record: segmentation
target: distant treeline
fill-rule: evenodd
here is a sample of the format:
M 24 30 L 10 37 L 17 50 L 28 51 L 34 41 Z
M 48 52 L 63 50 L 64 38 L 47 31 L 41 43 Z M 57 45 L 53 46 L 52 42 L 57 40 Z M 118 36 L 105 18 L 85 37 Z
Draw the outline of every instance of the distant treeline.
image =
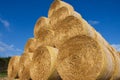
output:
M 5 72 L 7 72 L 8 62 L 9 64 L 10 57 L 6 58 L 0 58 L 0 73 Z

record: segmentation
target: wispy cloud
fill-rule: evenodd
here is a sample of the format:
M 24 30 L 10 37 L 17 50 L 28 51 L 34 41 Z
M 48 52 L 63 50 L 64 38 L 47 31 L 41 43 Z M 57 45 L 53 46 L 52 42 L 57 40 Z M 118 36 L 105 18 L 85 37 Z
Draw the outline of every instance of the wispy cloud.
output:
M 92 25 L 96 25 L 100 23 L 99 21 L 95 20 L 89 20 L 88 23 Z
M 10 24 L 7 20 L 0 18 L 0 23 L 2 23 L 5 28 L 9 31 L 10 29 Z
M 0 47 L 0 52 L 4 52 L 6 50 L 2 47 Z
M 113 47 L 118 51 L 120 51 L 120 44 L 112 44 Z
M 15 47 L 12 43 L 11 45 L 5 43 L 1 41 L 0 42 L 0 57 L 6 57 L 10 56 L 19 55 L 24 51 L 20 50 L 22 49 L 16 48 Z

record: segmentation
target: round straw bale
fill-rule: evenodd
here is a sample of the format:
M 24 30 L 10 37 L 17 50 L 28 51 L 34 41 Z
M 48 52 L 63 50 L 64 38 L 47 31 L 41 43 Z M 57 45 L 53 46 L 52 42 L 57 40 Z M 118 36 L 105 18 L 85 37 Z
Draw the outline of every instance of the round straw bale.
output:
M 115 62 L 114 63 L 115 65 L 114 72 L 110 80 L 120 80 L 120 58 L 118 53 L 117 55 L 117 51 L 112 47 L 108 47 L 110 51 L 114 57 Z
M 48 27 L 49 23 L 49 19 L 45 17 L 40 17 L 37 21 L 35 25 L 34 32 L 34 37 L 37 38 L 38 38 L 40 28 L 43 27 Z
M 110 79 L 113 72 L 114 66 L 114 60 L 112 55 L 105 46 L 102 45 L 98 42 L 92 38 L 88 36 L 82 35 L 84 36 L 77 36 L 70 39 L 63 43 L 61 47 L 59 48 L 59 52 L 57 62 L 57 69 L 60 75 L 63 80 L 94 80 L 108 80 Z
M 73 12 L 74 10 L 74 8 L 69 4 L 65 2 L 59 0 L 55 0 L 51 5 L 51 6 L 48 13 L 48 18 L 52 17 L 54 13 L 55 12 L 60 8 L 62 7 L 66 7 L 69 11 L 69 12 Z
M 49 17 L 50 21 L 50 25 L 53 25 L 58 23 L 63 20 L 68 16 L 72 14 L 74 12 L 71 12 L 68 8 L 64 7 L 62 7 L 60 8 L 54 12 L 50 18 Z
M 11 80 L 16 79 L 14 78 L 18 77 L 19 66 L 19 62 L 20 56 L 13 56 L 10 60 L 8 66 L 8 79 Z
M 28 53 L 31 52 L 31 53 L 34 52 L 35 48 L 36 50 L 36 39 L 34 38 L 30 38 L 27 42 L 24 49 L 24 52 Z
M 38 32 L 39 35 L 36 36 L 38 36 L 37 40 L 37 44 L 38 46 L 42 45 L 46 46 L 47 45 L 52 45 L 50 46 L 55 45 L 51 42 L 54 42 L 52 40 L 54 36 L 54 31 L 52 29 L 44 27 L 41 27 Z
M 34 53 L 33 55 L 32 66 L 30 70 L 30 74 L 32 79 L 35 80 L 47 80 L 55 70 L 55 65 L 56 61 L 55 63 L 57 56 L 58 50 L 55 48 L 50 47 L 46 46 L 47 47 L 38 47 Z
M 33 54 L 27 53 L 23 53 L 20 59 L 20 61 L 19 66 L 20 66 L 18 75 L 19 75 L 20 80 L 27 80 L 31 79 L 30 72 L 31 63 Z

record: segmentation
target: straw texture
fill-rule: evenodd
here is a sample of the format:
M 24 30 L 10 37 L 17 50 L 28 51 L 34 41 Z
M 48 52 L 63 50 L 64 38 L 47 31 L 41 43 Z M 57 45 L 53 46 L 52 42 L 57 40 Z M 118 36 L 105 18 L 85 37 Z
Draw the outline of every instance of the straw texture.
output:
M 31 53 L 35 51 L 36 47 L 36 39 L 35 38 L 32 38 L 28 39 L 28 40 L 24 48 L 24 52 L 26 53 L 30 53 L 31 51 Z
M 48 27 L 49 25 L 49 19 L 45 17 L 40 17 L 37 21 L 34 28 L 34 36 L 35 38 L 39 38 L 39 31 L 41 27 Z
M 59 47 L 60 45 L 61 44 L 65 41 L 72 37 L 79 35 L 86 35 L 96 39 L 105 45 L 109 45 L 105 39 L 104 41 L 104 38 L 91 26 L 82 18 L 80 14 L 74 11 L 73 13 L 60 22 L 55 25 L 54 26 L 53 30 L 55 34 L 54 40 L 56 40 L 53 42 L 57 42 L 54 44 Z
M 53 46 L 54 44 L 52 40 L 54 36 L 54 31 L 49 28 L 43 27 L 42 26 L 39 30 L 39 34 L 37 40 L 36 38 L 37 42 L 36 45 L 37 43 L 37 47 L 40 46 Z
M 30 74 L 32 79 L 35 80 L 46 80 L 50 77 L 51 73 L 52 75 L 55 70 L 55 65 L 56 61 L 55 63 L 57 56 L 58 50 L 55 48 L 50 47 L 48 46 L 44 47 L 40 46 L 41 47 L 38 47 L 34 53 L 33 57 L 32 66 L 30 70 Z
M 120 56 L 120 52 L 118 52 L 119 58 Z
M 48 14 L 48 18 L 50 18 L 55 15 L 52 15 L 59 9 L 62 7 L 66 7 L 69 11 L 69 12 L 73 12 L 74 11 L 73 7 L 69 4 L 60 0 L 56 0 L 51 4 Z
M 8 79 L 11 80 L 16 79 L 14 78 L 18 77 L 19 66 L 19 62 L 20 56 L 13 56 L 10 60 L 8 66 Z
M 115 60 L 114 65 L 115 65 L 114 72 L 110 80 L 120 80 L 120 58 L 118 53 L 117 55 L 117 51 L 112 47 L 109 47 L 109 49 L 113 55 L 114 57 L 114 62 Z
M 54 74 L 50 74 L 52 75 L 47 79 L 50 80 L 62 80 L 62 79 L 56 69 L 53 73 Z
M 76 14 L 77 15 L 73 14 L 67 17 L 62 21 L 56 25 L 53 29 L 54 33 L 55 31 L 55 36 L 53 41 L 55 42 L 55 46 L 58 48 L 61 44 L 72 37 L 79 35 L 81 35 L 88 34 L 88 30 L 86 26 L 85 28 L 82 20 L 82 17 L 80 15 Z M 79 18 L 77 17 L 76 16 L 76 15 L 80 17 Z
M 49 19 L 45 17 L 41 17 L 41 19 L 40 17 L 36 23 L 34 30 L 34 36 L 36 40 L 36 48 L 40 46 L 47 46 L 48 45 L 53 46 L 52 40 L 54 35 L 54 31 L 48 26 L 50 26 L 49 23 Z
M 52 14 L 53 16 L 49 18 L 50 20 L 50 24 L 53 25 L 58 23 L 63 20 L 68 16 L 72 14 L 72 11 L 71 13 L 67 7 L 62 7 L 57 10 Z M 53 27 L 53 26 L 52 25 L 52 27 Z
M 90 37 L 86 36 L 76 36 L 65 42 L 59 50 L 57 65 L 58 65 L 57 69 L 59 73 L 63 80 L 88 80 L 86 79 L 93 80 L 108 80 L 110 79 L 113 72 L 114 67 L 113 58 L 109 51 L 106 48 Z
M 27 80 L 31 79 L 30 72 L 30 68 L 32 64 L 31 63 L 33 54 L 27 53 L 23 53 L 20 59 L 20 61 L 19 66 L 20 66 L 19 70 L 19 74 L 18 74 L 20 78 L 20 80 Z

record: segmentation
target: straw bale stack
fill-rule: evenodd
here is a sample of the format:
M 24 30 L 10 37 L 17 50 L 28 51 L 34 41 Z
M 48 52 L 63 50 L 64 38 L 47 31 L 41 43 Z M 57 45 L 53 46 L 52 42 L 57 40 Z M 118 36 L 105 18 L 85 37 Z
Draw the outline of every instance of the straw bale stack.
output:
M 46 17 L 42 17 L 38 19 L 35 25 L 34 32 L 34 38 L 30 38 L 27 42 L 25 46 L 24 52 L 21 57 L 17 56 L 12 57 L 9 63 L 8 70 L 8 76 L 9 80 L 12 80 L 17 76 L 22 80 L 63 80 L 93 80 L 120 80 L 120 59 L 119 55 L 115 49 L 111 47 L 109 43 L 103 38 L 101 34 L 94 29 L 87 21 L 83 19 L 81 15 L 75 11 L 74 12 L 74 8 L 71 5 L 60 0 L 55 0 L 52 4 L 49 10 L 48 14 L 48 18 Z
M 19 65 L 20 56 L 13 56 L 10 60 L 8 66 L 8 79 L 11 80 L 12 80 L 18 77 Z
M 19 71 L 19 75 L 18 73 L 20 80 L 27 80 L 31 79 L 30 72 L 30 68 L 32 64 L 31 63 L 33 54 L 27 53 L 23 53 L 20 59 L 19 67 L 20 65 Z
M 32 79 L 35 80 L 47 80 L 49 77 L 50 79 L 50 77 L 53 73 L 55 71 L 55 67 L 58 51 L 58 49 L 47 46 L 45 47 L 41 46 L 37 48 L 33 55 L 32 66 L 30 70 L 30 74 Z
M 24 52 L 27 53 L 33 53 L 36 48 L 36 39 L 35 38 L 32 38 L 28 39 L 28 40 L 24 48 Z
M 57 65 L 58 65 L 57 69 L 59 73 L 63 80 L 88 80 L 86 79 L 93 80 L 106 80 L 110 79 L 113 72 L 114 66 L 113 56 L 110 53 L 105 47 L 100 44 L 95 40 L 90 37 L 83 35 L 85 36 L 78 36 L 74 37 L 69 40 L 65 42 L 59 50 Z

